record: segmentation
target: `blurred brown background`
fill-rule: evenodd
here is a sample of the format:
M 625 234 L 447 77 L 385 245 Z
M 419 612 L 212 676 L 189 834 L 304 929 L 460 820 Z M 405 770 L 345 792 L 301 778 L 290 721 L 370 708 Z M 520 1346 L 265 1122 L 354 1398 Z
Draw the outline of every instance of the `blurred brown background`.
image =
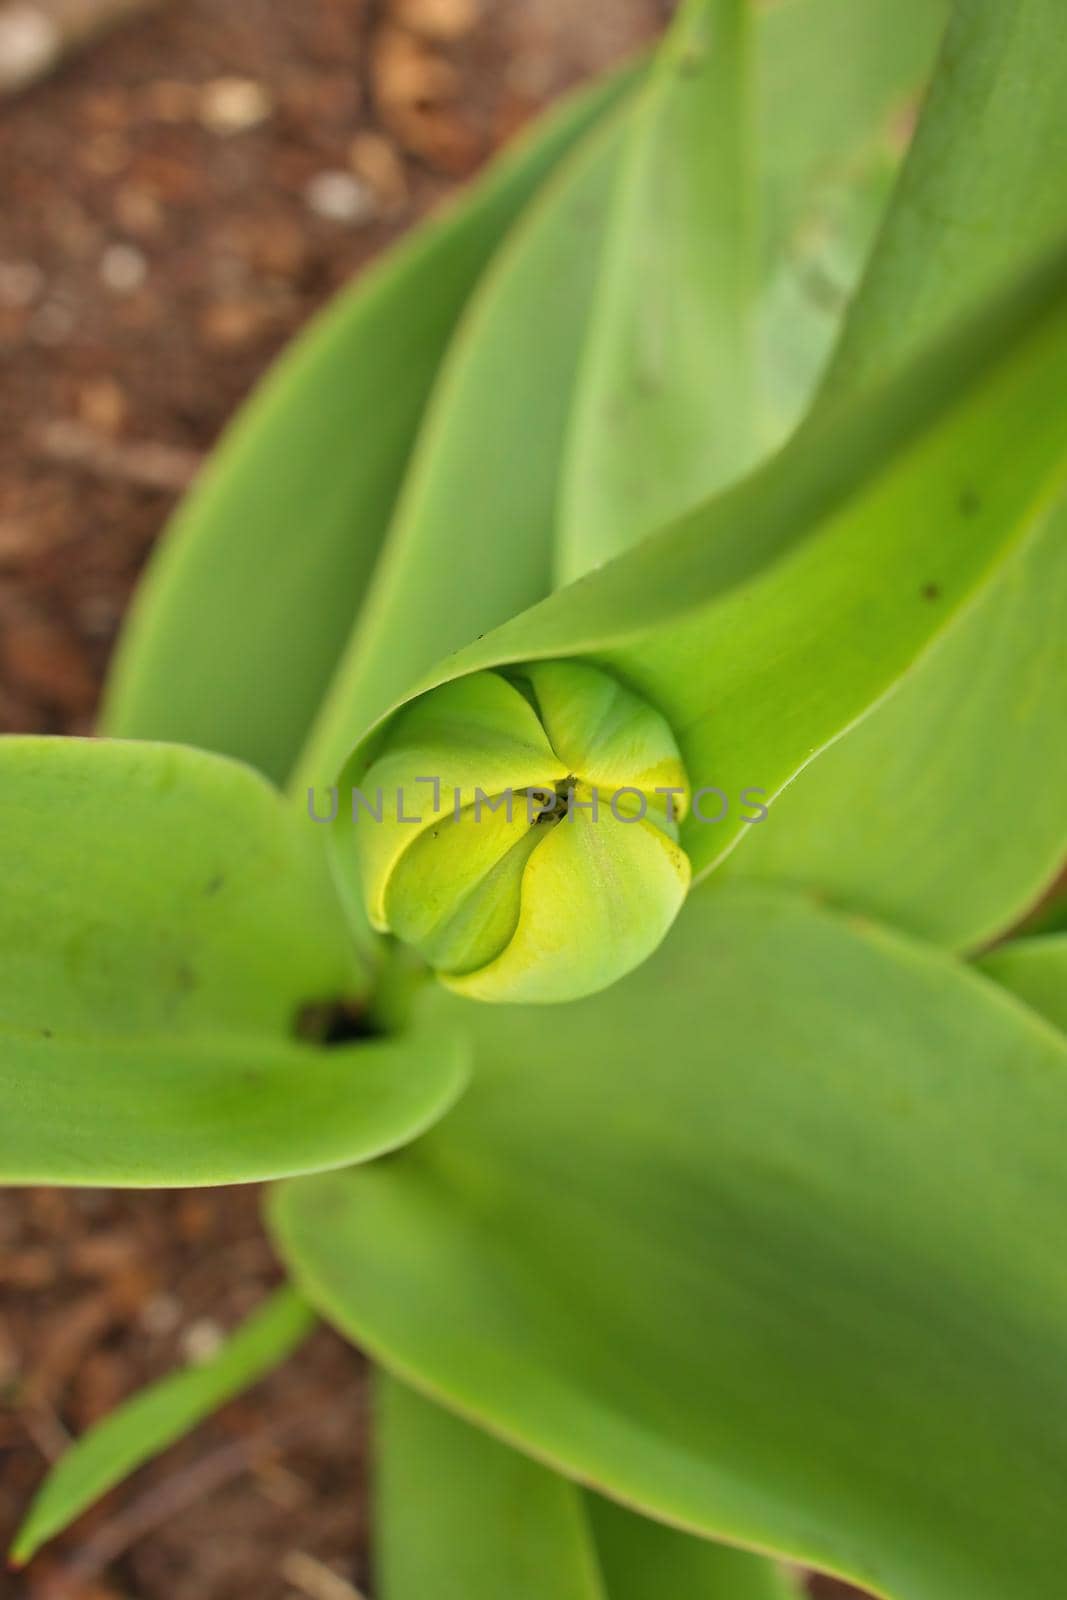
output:
M 673 7 L 668 0 L 31 0 L 0 1 L 0 731 L 87 732 L 122 611 L 150 545 L 230 413 L 280 347 L 341 283 L 485 162 L 495 148 L 562 90 L 653 36 Z M 323 1330 L 290 1365 L 115 1493 L 21 1577 L 0 1575 L 0 1595 L 45 1600 L 344 1600 L 368 1589 L 365 1445 L 367 1396 L 358 1358 Z M 150 1377 L 209 1353 L 277 1277 L 248 1189 L 171 1195 L 0 1191 L 0 1539 L 5 1543 L 42 1472 L 67 1441 Z

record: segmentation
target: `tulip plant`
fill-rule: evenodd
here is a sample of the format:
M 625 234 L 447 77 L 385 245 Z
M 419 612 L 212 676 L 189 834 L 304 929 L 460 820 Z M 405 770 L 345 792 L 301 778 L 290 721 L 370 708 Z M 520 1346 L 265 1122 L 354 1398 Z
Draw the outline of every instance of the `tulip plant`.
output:
M 1058 891 L 1067 847 L 1067 50 L 1062 0 L 684 1 L 657 53 L 583 92 L 506 154 L 454 209 L 415 234 L 327 311 L 255 395 L 179 513 L 132 608 L 96 740 L 11 737 L 1 745 L 0 1177 L 12 1184 L 195 1185 L 270 1179 L 266 1216 L 290 1281 L 212 1359 L 140 1394 L 88 1433 L 51 1472 L 14 1543 L 20 1563 L 106 1488 L 289 1353 L 319 1315 L 369 1353 L 377 1366 L 377 1596 L 408 1600 L 783 1600 L 803 1564 L 898 1600 L 1062 1600 L 1067 1583 L 1067 907 Z

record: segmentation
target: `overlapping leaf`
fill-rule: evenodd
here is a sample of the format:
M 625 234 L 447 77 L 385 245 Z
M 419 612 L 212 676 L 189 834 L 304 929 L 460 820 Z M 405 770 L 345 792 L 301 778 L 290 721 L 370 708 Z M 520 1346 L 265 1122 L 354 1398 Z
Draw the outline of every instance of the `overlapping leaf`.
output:
M 829 376 L 831 390 L 854 390 L 921 347 L 931 330 L 966 307 L 975 308 L 994 285 L 1008 280 L 1026 253 L 1062 238 L 1067 217 L 1067 53 L 1060 0 L 1018 0 L 1007 6 L 996 0 L 957 0 L 931 92 L 904 171 Z
M 600 1564 L 610 1600 L 659 1600 L 668 1595 L 693 1600 L 801 1600 L 801 1585 L 770 1560 L 688 1535 L 640 1516 L 594 1494 L 585 1495 Z
M 1061 1588 L 1067 1425 L 1061 1377 L 1067 1354 L 1067 1300 L 1061 1264 L 1067 1193 L 1060 1134 L 1067 1116 L 1067 1047 L 1045 1023 L 949 958 L 756 886 L 708 887 L 695 894 L 672 938 L 648 966 L 605 996 L 568 1008 L 564 1033 L 547 1050 L 536 1012 L 482 1010 L 435 992 L 427 1002 L 438 1023 L 459 1014 L 476 1035 L 480 1067 L 470 1094 L 436 1130 L 390 1162 L 281 1187 L 273 1204 L 275 1238 L 319 1310 L 399 1374 L 580 1480 L 678 1525 L 784 1553 L 846 1575 L 893 1600 L 1054 1600 Z
M 290 1186 L 278 1206 L 278 1234 L 317 1301 L 398 1371 L 572 1474 L 685 1526 L 800 1556 L 905 1600 L 1055 1600 L 1062 1566 L 1060 1371 L 1067 1351 L 1067 1309 L 1057 1262 L 1067 1207 L 1054 1131 L 1063 1123 L 1064 1050 L 1053 1029 L 949 962 L 753 888 L 698 902 L 650 972 L 568 1012 L 564 1048 L 546 1052 L 536 1014 L 490 1015 L 435 997 L 433 1027 L 452 1019 L 478 1034 L 483 1072 L 471 1102 L 395 1164 Z M 959 299 L 976 299 L 1014 260 L 997 246 L 964 258 L 988 147 L 973 132 L 976 106 L 1027 111 L 1021 60 L 1057 59 L 1051 0 L 1004 8 L 964 5 L 920 146 L 937 182 L 906 186 L 874 279 L 839 365 L 839 411 L 826 410 L 801 445 L 728 500 L 471 648 L 445 674 L 529 656 L 590 655 L 641 686 L 676 722 L 696 782 L 778 789 L 895 684 L 899 695 L 869 717 L 907 717 L 909 678 L 942 666 L 931 702 L 943 715 L 983 657 L 966 621 L 1011 591 L 1020 625 L 996 634 L 1001 661 L 1047 665 L 1052 646 L 1033 636 L 1056 561 L 1050 533 L 1023 546 L 1062 472 L 1067 317 L 1053 269 L 886 388 L 872 382 L 956 308 L 912 296 L 927 220 L 946 197 Z M 522 476 L 535 495 L 520 543 L 452 563 L 455 546 L 413 541 L 377 581 L 355 694 L 342 687 L 312 748 L 314 774 L 437 657 L 541 592 L 552 527 L 544 511 L 558 463 L 582 302 L 593 280 L 587 271 L 551 326 L 560 340 L 500 422 L 508 440 L 529 394 L 549 447 Z M 473 310 L 438 397 L 409 494 L 413 526 L 455 534 L 479 431 L 492 421 L 509 355 L 538 342 L 513 330 L 523 291 L 574 246 L 563 195 L 603 205 L 614 158 L 606 132 L 524 227 Z M 947 928 L 926 921 L 932 884 L 889 909 L 902 919 L 963 942 L 1037 883 L 1036 854 L 1013 857 Z M 1028 133 L 1003 227 L 1025 253 L 1056 224 L 1056 162 L 1047 163 L 1030 214 L 1021 180 L 1049 143 Z M 1038 963 L 1023 949 L 990 961 L 1035 1009 L 1059 1015 L 1045 946 Z M 881 176 L 873 166 L 849 198 L 840 237 L 862 255 Z M 997 708 L 1044 728 L 1055 710 L 1044 675 L 1028 701 L 998 685 Z M 825 328 L 798 336 L 797 381 L 783 381 L 783 415 L 823 358 Z M 504 452 L 498 449 L 472 524 L 483 532 L 505 513 Z M 424 560 L 444 623 L 427 599 L 406 637 L 395 628 L 412 575 Z M 593 1512 L 606 1555 L 672 1534 L 620 1527 L 612 1510 Z M 698 865 L 709 866 L 742 831 L 729 825 L 689 834 Z M 120 1129 L 132 1074 L 101 1110 Z M 1036 128 L 1056 93 L 1045 84 L 1030 108 Z M 916 748 L 910 721 L 895 747 L 905 768 Z M 1054 830 L 1044 807 L 1038 842 L 1047 864 Z M 156 1133 L 143 1091 L 136 1115 Z
M 181 508 L 138 597 L 111 680 L 103 725 L 114 736 L 180 740 L 245 759 L 280 781 L 287 775 L 342 650 L 379 552 L 425 403 L 459 314 L 493 252 L 540 184 L 581 136 L 629 87 L 634 73 L 628 69 L 584 92 L 519 145 L 446 218 L 421 230 L 338 300 L 293 348 L 241 416 L 198 484 Z
M 980 967 L 991 977 L 1011 991 L 1060 1030 L 1067 1036 L 1067 933 L 1049 933 L 1044 936 L 1022 939 L 1005 944 L 989 952 L 981 959 Z
M 384 1600 L 500 1600 L 673 1600 L 795 1600 L 800 1592 L 773 1563 L 666 1528 L 581 1491 L 557 1475 L 434 1405 L 394 1379 L 381 1377 L 378 1389 L 378 1574 Z
M 556 571 L 566 580 L 614 555 L 731 480 L 780 441 L 808 402 L 887 197 L 900 140 L 890 139 L 889 116 L 917 92 L 946 11 L 940 0 L 796 0 L 757 10 L 736 0 L 691 0 L 682 10 L 634 107 L 608 229 L 601 285 L 592 313 L 569 438 L 562 492 Z
M 452 1102 L 462 1082 L 461 1048 L 447 1032 L 426 1040 L 374 1040 L 326 1050 L 301 1038 L 307 1018 L 359 998 L 366 979 L 356 967 L 311 823 L 295 815 L 262 778 L 237 763 L 180 747 L 26 737 L 0 742 L 0 850 L 5 888 L 0 905 L 0 941 L 6 963 L 0 1009 L 0 1181 L 124 1185 L 221 1183 L 320 1169 L 374 1156 L 421 1131 Z
M 439 658 L 540 599 L 550 589 L 556 482 L 575 366 L 597 279 L 603 223 L 626 113 L 617 113 L 573 154 L 518 225 L 481 287 L 453 344 L 422 431 L 379 572 L 300 762 L 293 787 L 332 783 L 358 735 Z
M 725 53 L 718 37 L 696 60 L 689 52 L 687 17 L 654 83 L 639 92 L 611 129 L 595 130 L 525 218 L 473 301 L 439 382 L 380 572 L 297 773 L 295 787 L 332 781 L 359 734 L 441 657 L 547 593 L 555 573 L 577 570 L 603 536 L 615 551 L 624 527 L 633 531 L 632 497 L 605 505 L 603 523 L 556 516 L 564 448 L 572 423 L 572 396 L 589 337 L 610 318 L 604 298 L 605 250 L 611 250 L 621 273 L 658 238 L 665 252 L 653 312 L 675 301 L 680 272 L 695 295 L 688 234 L 714 222 L 705 152 L 686 149 L 683 136 L 731 72 L 758 74 L 763 127 L 752 171 L 766 189 L 766 212 L 785 251 L 767 291 L 768 316 L 781 314 L 799 346 L 772 360 L 761 404 L 776 409 L 778 434 L 810 393 L 844 301 L 830 309 L 809 282 L 824 252 L 838 262 L 846 288 L 857 272 L 875 221 L 872 187 L 883 197 L 889 158 L 880 134 L 889 105 L 916 87 L 944 10 L 939 0 L 910 0 L 902 28 L 898 3 L 861 0 L 864 28 L 844 17 L 839 0 L 792 0 L 755 18 L 751 52 Z M 815 76 L 814 37 L 833 66 L 832 114 L 810 112 Z M 641 480 L 668 492 L 667 510 L 681 509 L 689 497 L 661 463 Z M 660 431 L 679 410 L 678 374 L 669 360 L 656 401 L 665 408 Z M 670 353 L 687 366 L 700 342 L 689 333 Z M 622 217 L 608 227 L 621 169 L 627 182 Z M 658 454 L 648 439 L 637 453 L 625 439 L 626 466 Z M 569 474 L 572 488 L 587 480 L 583 453 Z M 689 7 L 696 30 L 718 7 Z M 682 193 L 656 179 L 685 169 Z M 751 97 L 740 80 L 728 93 L 731 107 Z M 585 377 L 585 405 L 596 407 L 597 382 Z M 855 49 L 830 51 L 844 26 Z M 738 415 L 737 396 L 730 394 L 722 408 Z M 635 165 L 648 181 L 634 183 Z M 716 385 L 724 375 L 710 363 Z M 808 52 L 798 67 L 798 44 Z
M 1060 510 L 1022 551 L 940 650 L 931 655 L 894 697 L 798 778 L 772 819 L 729 864 L 736 873 L 803 882 L 950 945 L 973 946 L 1010 926 L 1043 890 L 1067 855 L 1067 754 L 1061 732 L 1067 721 L 1067 657 L 1062 624 L 1067 580 L 1067 516 Z M 1025 0 L 1012 8 L 965 0 L 957 8 L 936 83 L 829 380 L 828 395 L 840 401 L 852 388 L 897 362 L 1004 276 L 1031 250 L 1067 226 L 1067 55 L 1061 7 L 1049 0 Z
M 729 812 L 718 825 L 697 804 L 682 831 L 697 874 L 712 867 L 746 831 L 737 798 L 753 786 L 772 798 L 812 759 L 885 695 L 968 606 L 1058 495 L 1067 467 L 1067 308 L 1062 251 L 1058 253 L 888 383 L 840 409 L 829 408 L 765 468 L 728 494 L 479 640 L 424 680 L 423 689 L 469 672 L 535 658 L 585 657 L 610 666 L 665 714 L 679 740 L 694 789 L 712 785 L 725 793 Z
M 755 163 L 752 159 L 749 7 L 741 0 L 686 0 L 655 61 L 651 82 L 635 107 L 615 198 L 601 280 L 568 443 L 568 470 L 564 485 L 559 567 L 566 581 L 704 496 L 717 479 L 736 475 L 752 455 L 753 283 L 757 276 Z
M 452 1416 L 393 1380 L 382 1378 L 378 1385 L 377 1425 L 376 1566 L 384 1600 L 504 1600 L 608 1600 L 580 1492 L 562 1478 Z
M 1034 902 L 1055 876 L 1067 845 L 1067 701 L 1067 516 L 1061 509 L 1044 522 L 932 656 L 904 681 L 893 696 L 799 776 L 780 798 L 766 824 L 751 830 L 746 845 L 722 865 L 726 875 L 802 884 L 941 944 L 966 948 L 993 937 Z

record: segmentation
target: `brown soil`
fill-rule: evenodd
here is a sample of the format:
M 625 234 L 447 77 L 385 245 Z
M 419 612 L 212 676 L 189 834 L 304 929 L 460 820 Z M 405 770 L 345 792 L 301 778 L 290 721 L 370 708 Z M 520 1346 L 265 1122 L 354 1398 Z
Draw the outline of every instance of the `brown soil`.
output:
M 648 38 L 672 7 L 664 0 L 449 0 L 171 0 L 105 38 L 0 112 L 0 731 L 84 732 L 91 726 L 102 674 L 133 582 L 176 497 L 264 365 L 323 300 L 563 88 Z M 171 1195 L 36 1191 L 0 1193 L 0 1540 L 6 1542 L 36 1482 L 67 1441 L 149 1379 L 210 1348 L 279 1276 L 248 1189 Z M 360 1358 L 324 1329 L 285 1368 L 117 1491 L 20 1577 L 0 1578 L 0 1593 L 16 1600 L 330 1600 L 329 1573 L 367 1590 L 366 1389 Z

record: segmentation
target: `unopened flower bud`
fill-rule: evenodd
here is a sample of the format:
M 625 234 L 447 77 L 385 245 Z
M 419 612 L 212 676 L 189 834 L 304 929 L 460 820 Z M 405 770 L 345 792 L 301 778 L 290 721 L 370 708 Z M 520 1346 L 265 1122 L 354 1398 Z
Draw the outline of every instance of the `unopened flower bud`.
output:
M 604 988 L 642 962 L 659 944 L 683 902 L 690 880 L 689 860 L 677 842 L 677 825 L 688 804 L 688 784 L 676 742 L 663 716 L 601 669 L 570 661 L 473 674 L 431 690 L 401 710 L 387 727 L 376 758 L 358 780 L 360 795 L 382 796 L 380 821 L 366 805 L 337 832 L 339 871 L 357 876 L 370 922 L 416 948 L 447 986 L 474 999 L 539 1003 L 571 1000 Z M 344 783 L 357 780 L 351 766 Z

